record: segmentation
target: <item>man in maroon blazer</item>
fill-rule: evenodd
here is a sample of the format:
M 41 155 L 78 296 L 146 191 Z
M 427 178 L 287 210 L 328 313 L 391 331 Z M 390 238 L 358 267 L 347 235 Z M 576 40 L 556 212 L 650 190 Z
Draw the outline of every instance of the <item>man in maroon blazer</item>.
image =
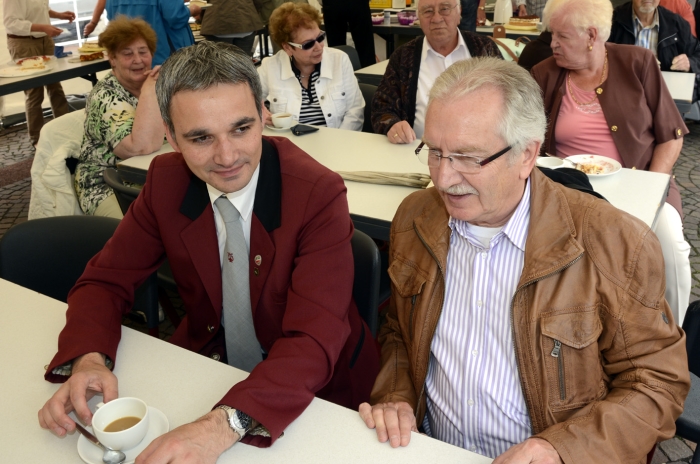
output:
M 61 437 L 76 427 L 66 413 L 72 410 L 87 423 L 92 418 L 85 399 L 101 391 L 106 402 L 117 397 L 117 380 L 110 370 L 116 360 L 121 318 L 132 305 L 134 289 L 168 257 L 188 314 L 171 339 L 174 344 L 216 359 L 231 359 L 236 353 L 227 352 L 222 321 L 222 255 L 226 241 L 223 222 L 214 203 L 223 193 L 239 211 L 249 247 L 249 290 L 255 333 L 264 357 L 245 380 L 233 386 L 210 413 L 157 439 L 140 456 L 147 462 L 168 462 L 177 455 L 179 462 L 215 462 L 220 454 L 244 436 L 244 442 L 269 447 L 316 396 L 352 408 L 367 400 L 378 370 L 378 348 L 352 301 L 353 262 L 350 241 L 353 231 L 341 177 L 323 167 L 285 138 L 262 138 L 262 96 L 258 76 L 248 57 L 230 45 L 204 42 L 172 54 L 161 70 L 156 89 L 168 139 L 177 152 L 159 156 L 152 162 L 144 189 L 133 204 L 112 239 L 90 263 L 69 296 L 66 325 L 59 337 L 59 349 L 46 372 L 47 381 L 66 381 L 39 413 L 40 424 Z

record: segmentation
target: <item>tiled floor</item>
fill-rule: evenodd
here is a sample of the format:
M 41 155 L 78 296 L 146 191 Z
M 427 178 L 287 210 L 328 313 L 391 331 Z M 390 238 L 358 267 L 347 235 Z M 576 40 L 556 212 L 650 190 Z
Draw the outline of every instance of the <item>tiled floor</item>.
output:
M 33 150 L 26 136 L 26 128 L 19 128 L 0 130 L 0 238 L 11 225 L 28 220 L 27 216 L 30 194 L 30 183 L 28 167 L 20 166 L 26 172 L 26 176 L 17 181 L 17 166 L 11 166 L 33 157 Z M 685 138 L 683 150 L 674 170 L 683 199 L 685 232 L 686 237 L 691 246 L 691 263 L 693 278 L 692 301 L 700 298 L 700 164 L 700 124 L 689 124 L 690 134 Z M 672 463 L 688 463 L 695 448 L 695 444 L 676 438 L 661 443 L 654 457 L 653 464 Z M 168 338 L 172 333 L 173 327 L 167 319 L 161 326 L 160 338 Z M 139 330 L 145 331 L 145 325 L 136 320 L 125 320 L 125 324 Z M 176 307 L 182 312 L 181 306 L 175 300 Z

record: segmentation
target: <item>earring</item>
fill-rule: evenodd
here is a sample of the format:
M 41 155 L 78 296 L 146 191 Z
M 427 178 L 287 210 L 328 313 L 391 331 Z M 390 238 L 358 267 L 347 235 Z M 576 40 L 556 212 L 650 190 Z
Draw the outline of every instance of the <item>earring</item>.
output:
M 589 45 L 588 48 L 589 51 L 592 51 L 593 50 L 593 46 L 591 45 Z

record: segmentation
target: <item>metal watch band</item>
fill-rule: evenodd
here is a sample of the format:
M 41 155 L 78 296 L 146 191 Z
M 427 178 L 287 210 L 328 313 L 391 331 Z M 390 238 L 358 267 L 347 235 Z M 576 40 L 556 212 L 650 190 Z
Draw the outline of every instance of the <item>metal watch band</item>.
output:
M 228 417 L 228 422 L 231 429 L 239 435 L 241 440 L 251 428 L 252 420 L 249 416 L 241 411 L 235 409 L 225 405 L 220 405 L 217 409 L 223 409 L 226 413 Z

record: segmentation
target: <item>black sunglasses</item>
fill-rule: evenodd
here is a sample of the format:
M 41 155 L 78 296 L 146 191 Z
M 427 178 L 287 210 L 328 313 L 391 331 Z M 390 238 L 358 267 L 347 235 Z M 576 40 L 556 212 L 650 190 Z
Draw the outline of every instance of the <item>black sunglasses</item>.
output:
M 307 51 L 311 49 L 315 46 L 316 42 L 321 43 L 325 40 L 326 36 L 326 32 L 321 32 L 316 39 L 308 40 L 300 44 L 288 42 L 288 44 L 297 48 Z

